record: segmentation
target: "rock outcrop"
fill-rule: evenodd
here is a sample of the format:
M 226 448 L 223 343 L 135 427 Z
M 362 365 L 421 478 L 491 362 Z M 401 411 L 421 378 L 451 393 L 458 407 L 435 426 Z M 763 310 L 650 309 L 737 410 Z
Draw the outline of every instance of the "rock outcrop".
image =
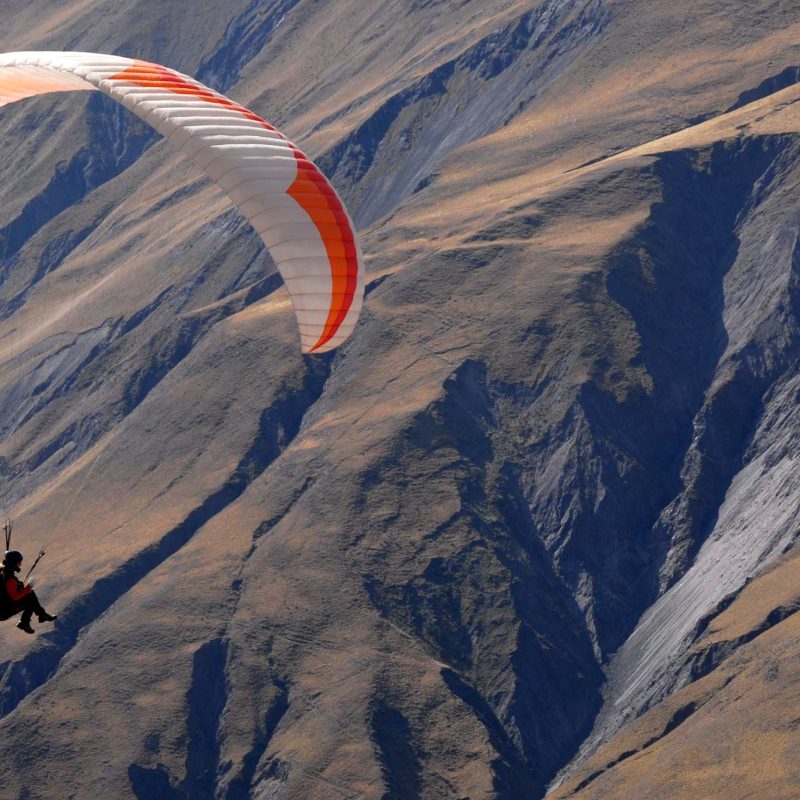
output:
M 796 10 L 790 2 L 678 4 L 649 9 L 625 0 L 408 3 L 395 6 L 290 0 L 178 6 L 137 0 L 120 9 L 96 2 L 27 5 L 13 0 L 0 38 L 3 49 L 75 49 L 139 55 L 193 74 L 273 120 L 327 170 L 359 221 L 368 265 L 367 303 L 356 333 L 334 354 L 302 359 L 288 299 L 258 239 L 226 199 L 168 145 L 102 96 L 42 97 L 1 110 L 0 329 L 0 501 L 16 519 L 15 543 L 29 555 L 48 543 L 39 587 L 60 620 L 31 641 L 8 624 L 0 630 L 4 791 L 27 800 L 91 796 L 153 800 L 276 798 L 507 798 L 624 796 L 684 797 L 706 761 L 672 784 L 663 779 L 687 754 L 670 746 L 679 728 L 692 751 L 716 725 L 715 770 L 743 757 L 725 725 L 742 725 L 762 753 L 797 722 L 783 716 L 770 728 L 758 715 L 792 702 L 795 595 L 780 588 L 792 578 L 797 534 L 798 246 L 800 115 Z M 755 777 L 773 798 L 798 775 L 789 748 Z M 767 585 L 776 602 L 751 601 Z

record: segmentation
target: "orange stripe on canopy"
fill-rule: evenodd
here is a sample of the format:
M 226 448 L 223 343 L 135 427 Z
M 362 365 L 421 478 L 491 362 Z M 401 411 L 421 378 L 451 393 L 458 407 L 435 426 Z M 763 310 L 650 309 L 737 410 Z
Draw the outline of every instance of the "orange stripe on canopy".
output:
M 193 96 L 210 103 L 224 106 L 240 113 L 244 116 L 260 123 L 268 130 L 275 132 L 275 128 L 254 113 L 225 97 L 219 95 L 204 87 L 198 86 L 171 70 L 163 66 L 143 61 L 135 60 L 133 66 L 107 78 L 111 80 L 124 81 L 133 83 L 144 88 L 158 88 L 165 89 L 175 94 Z
M 352 304 L 357 284 L 358 262 L 354 236 L 341 203 L 336 195 L 323 192 L 328 185 L 322 175 L 310 161 L 305 160 L 301 152 L 293 147 L 298 163 L 298 175 L 288 191 L 306 211 L 316 225 L 326 249 L 331 268 L 331 282 L 332 302 L 322 335 L 308 352 L 312 352 L 327 343 L 336 333 Z M 307 202 L 305 198 L 314 194 L 324 198 L 327 206 L 324 210 Z M 332 213 L 336 220 L 336 227 L 327 223 Z
M 299 149 L 289 144 L 297 162 L 297 176 L 287 192 L 306 213 L 315 226 L 326 251 L 331 272 L 331 304 L 322 334 L 308 352 L 319 349 L 335 335 L 352 305 L 358 282 L 358 258 L 354 233 L 341 202 L 317 168 Z M 277 132 L 273 126 L 246 108 L 205 88 L 201 88 L 166 67 L 148 62 L 136 60 L 132 66 L 110 77 L 110 80 L 131 82 L 144 88 L 164 89 L 174 94 L 193 96 L 210 103 L 224 106 L 260 123 L 267 130 Z

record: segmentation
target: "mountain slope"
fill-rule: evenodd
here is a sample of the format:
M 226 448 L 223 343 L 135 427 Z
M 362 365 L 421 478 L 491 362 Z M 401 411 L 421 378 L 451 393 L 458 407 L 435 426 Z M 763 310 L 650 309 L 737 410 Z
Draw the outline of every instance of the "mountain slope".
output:
M 579 776 L 553 793 L 553 797 L 568 798 L 655 796 L 724 798 L 754 796 L 795 798 L 800 787 L 796 767 L 798 625 L 798 555 L 792 553 L 751 583 L 734 598 L 728 598 L 722 611 L 708 615 L 682 660 L 681 672 L 690 674 L 693 682 L 656 707 L 601 749 L 581 769 Z
M 223 197 L 172 149 L 100 97 L 42 98 L 3 110 L 7 176 L 3 183 L 0 394 L 5 497 L 27 555 L 48 540 L 40 593 L 61 615 L 54 631 L 30 640 L 5 625 L 0 690 L 8 792 L 29 799 L 92 795 L 135 798 L 358 797 L 538 797 L 579 752 L 579 760 L 692 678 L 685 665 L 698 622 L 794 542 L 797 529 L 796 487 L 791 477 L 797 427 L 797 89 L 785 83 L 797 61 L 793 3 L 675 5 L 646 11 L 630 2 L 415 3 L 402 6 L 280 1 L 200 8 L 186 4 L 72 2 L 36 24 L 28 5 L 11 4 L 3 49 L 68 48 L 137 54 L 195 74 L 274 121 L 327 169 L 361 224 L 369 274 L 367 306 L 355 335 L 333 356 L 300 359 L 289 301 L 257 239 Z M 789 697 L 780 672 L 770 691 Z

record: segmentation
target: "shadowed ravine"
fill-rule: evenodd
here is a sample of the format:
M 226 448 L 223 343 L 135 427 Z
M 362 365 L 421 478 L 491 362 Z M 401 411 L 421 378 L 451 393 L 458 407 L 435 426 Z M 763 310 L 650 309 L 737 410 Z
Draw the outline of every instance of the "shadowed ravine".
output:
M 233 0 L 231 5 L 46 3 L 34 11 L 13 0 L 1 33 L 5 49 L 68 49 L 137 55 L 195 75 L 276 125 L 324 169 L 358 224 L 369 287 L 355 333 L 334 355 L 300 356 L 294 305 L 261 241 L 218 188 L 131 115 L 99 94 L 1 108 L 0 139 L 9 159 L 0 190 L 10 211 L 0 225 L 0 474 L 23 543 L 55 525 L 66 555 L 39 568 L 41 596 L 60 618 L 30 638 L 6 624 L 0 668 L 4 800 L 63 800 L 68 796 L 137 800 L 539 800 L 548 794 L 573 800 L 732 800 L 800 797 L 796 754 L 797 598 L 791 591 L 800 492 L 795 461 L 800 443 L 800 131 L 796 10 L 788 0 L 657 6 L 602 0 L 454 0 L 389 3 Z
M 501 127 L 525 108 L 537 92 L 593 44 L 609 18 L 602 1 L 548 0 L 510 25 L 488 35 L 456 58 L 441 65 L 410 86 L 389 98 L 359 128 L 318 159 L 320 165 L 342 189 L 360 227 L 366 227 L 382 217 L 413 193 L 427 186 L 438 163 L 450 152 Z

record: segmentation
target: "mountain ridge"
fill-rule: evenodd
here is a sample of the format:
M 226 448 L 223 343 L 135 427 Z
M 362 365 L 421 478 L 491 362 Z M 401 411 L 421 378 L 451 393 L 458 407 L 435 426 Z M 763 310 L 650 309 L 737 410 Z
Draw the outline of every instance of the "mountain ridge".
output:
M 628 711 L 679 721 L 698 689 L 692 669 L 697 626 L 797 538 L 792 461 L 796 399 L 796 85 L 732 109 L 741 98 L 781 84 L 797 61 L 791 3 L 760 3 L 752 14 L 729 2 L 642 11 L 631 3 L 504 2 L 490 12 L 474 3 L 418 4 L 405 8 L 312 4 L 301 0 L 186 14 L 185 40 L 170 38 L 176 11 L 147 1 L 122 10 L 91 2 L 69 4 L 57 24 L 31 25 L 28 5 L 11 8 L 4 49 L 71 47 L 131 53 L 209 75 L 283 128 L 321 162 L 360 215 L 369 281 L 366 307 L 355 335 L 332 357 L 300 360 L 287 296 L 254 235 L 219 193 L 174 152 L 117 116 L 100 125 L 105 108 L 85 101 L 44 98 L 4 110 L 9 174 L 29 176 L 0 186 L 11 220 L 37 198 L 47 214 L 18 227 L 13 264 L 3 258 L 0 385 L 3 475 L 15 478 L 5 497 L 28 556 L 40 532 L 54 531 L 41 593 L 64 612 L 55 630 L 24 642 L 5 626 L 0 680 L 10 792 L 33 799 L 92 793 L 123 797 L 540 797 L 560 770 L 618 759 L 614 735 L 634 736 L 613 701 L 637 684 L 643 657 L 651 670 L 625 702 Z M 59 210 L 48 204 L 59 162 L 91 168 L 79 202 Z M 580 790 L 592 793 L 639 760 L 631 755 Z M 495 95 L 504 99 L 474 126 L 474 112 Z M 450 117 L 458 135 L 445 147 L 438 126 Z

